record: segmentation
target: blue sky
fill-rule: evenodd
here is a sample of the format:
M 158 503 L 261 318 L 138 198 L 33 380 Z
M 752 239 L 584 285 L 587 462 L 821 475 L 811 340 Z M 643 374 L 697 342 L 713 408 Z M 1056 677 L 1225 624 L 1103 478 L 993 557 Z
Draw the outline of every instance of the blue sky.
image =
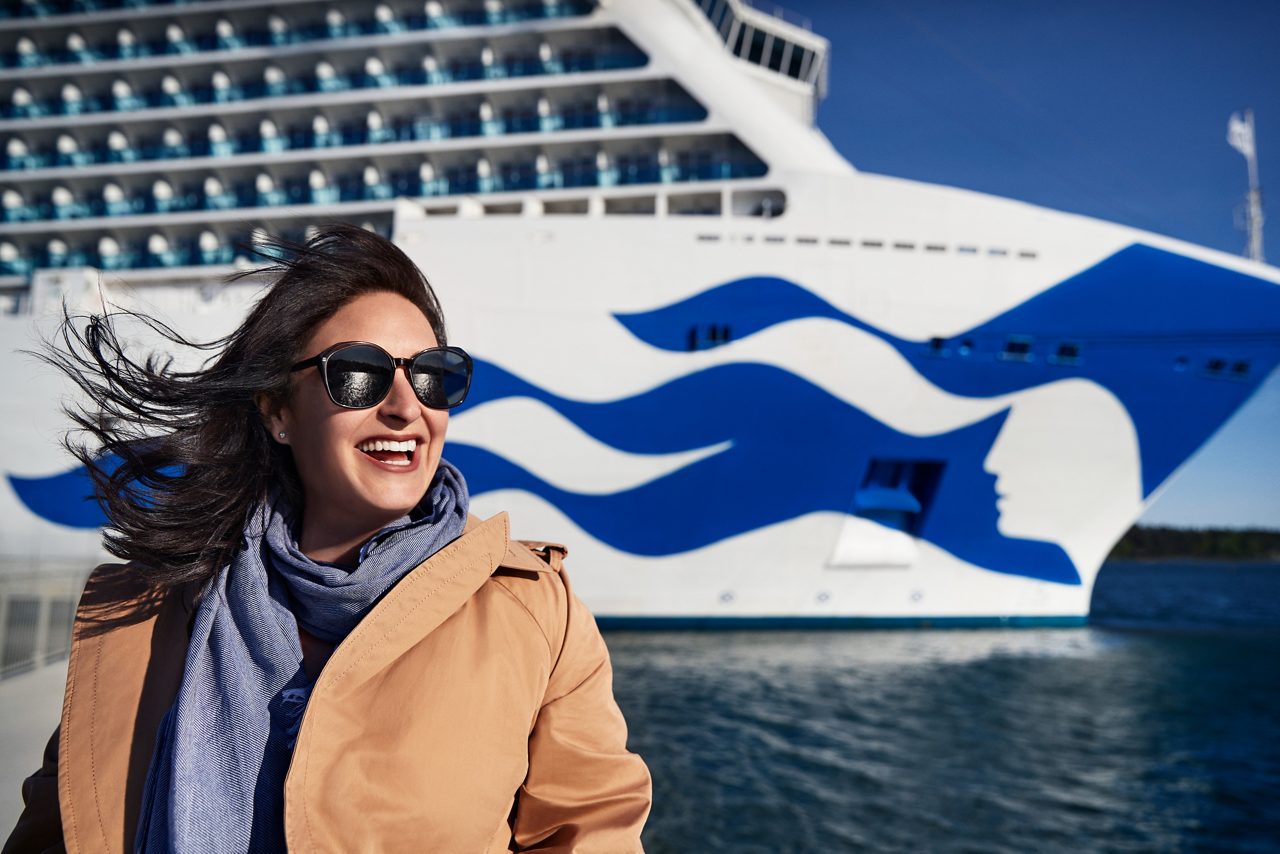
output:
M 1245 159 L 1225 142 L 1228 118 L 1235 109 L 1254 108 L 1262 187 L 1280 173 L 1280 7 L 1278 0 L 1224 0 L 1215 3 L 1180 0 L 983 0 L 786 0 L 786 9 L 810 20 L 814 30 L 832 42 L 829 93 L 819 110 L 819 127 L 858 169 L 986 192 L 1146 229 L 1232 253 L 1241 253 L 1246 238 L 1235 221 L 1247 185 Z M 1142 519 L 1146 524 L 1280 528 L 1280 375 L 1278 371 L 1187 465 Z M 1280 261 L 1280 205 L 1272 204 L 1268 259 Z

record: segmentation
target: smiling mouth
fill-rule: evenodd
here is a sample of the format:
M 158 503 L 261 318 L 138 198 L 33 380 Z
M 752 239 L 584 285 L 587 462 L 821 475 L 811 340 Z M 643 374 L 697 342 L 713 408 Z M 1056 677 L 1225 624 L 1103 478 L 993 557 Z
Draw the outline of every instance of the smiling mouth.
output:
M 417 446 L 416 441 L 412 440 L 397 441 L 387 440 L 369 440 L 358 445 L 357 449 L 372 458 L 385 464 L 396 466 L 408 466 L 412 465 Z

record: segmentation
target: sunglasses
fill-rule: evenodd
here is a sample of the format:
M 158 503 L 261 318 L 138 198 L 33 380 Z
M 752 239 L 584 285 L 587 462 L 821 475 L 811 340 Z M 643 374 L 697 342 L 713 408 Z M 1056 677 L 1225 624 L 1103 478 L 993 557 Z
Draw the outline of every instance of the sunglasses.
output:
M 458 347 L 432 347 L 406 358 L 396 358 L 377 345 L 365 342 L 343 342 L 330 347 L 316 356 L 296 363 L 291 368 L 291 373 L 313 366 L 319 367 L 328 397 L 337 406 L 350 409 L 362 409 L 377 405 L 386 398 L 393 384 L 396 370 L 403 367 L 418 400 L 428 408 L 440 410 L 451 409 L 461 404 L 467 396 L 473 372 L 472 358 Z

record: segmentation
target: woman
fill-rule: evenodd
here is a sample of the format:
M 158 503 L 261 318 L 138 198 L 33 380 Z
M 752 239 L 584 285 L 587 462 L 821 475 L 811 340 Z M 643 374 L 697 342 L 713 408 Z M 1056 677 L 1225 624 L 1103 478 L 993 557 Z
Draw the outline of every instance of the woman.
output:
M 207 367 L 184 374 L 156 361 L 133 362 L 110 325 L 94 318 L 82 333 L 69 321 L 51 361 L 78 383 L 93 404 L 72 414 L 97 447 L 72 447 L 89 468 L 109 519 L 106 546 L 127 564 L 102 566 L 90 577 L 77 615 L 61 724 L 48 746 L 44 766 L 23 784 L 25 811 L 4 850 L 183 851 L 634 851 L 651 802 L 648 769 L 625 748 L 626 726 L 612 697 L 609 655 L 589 613 L 574 595 L 562 568 L 563 546 L 512 541 L 504 513 L 484 522 L 469 516 L 465 480 L 442 456 L 449 409 L 465 399 L 472 367 L 466 353 L 446 346 L 443 318 L 429 283 L 391 242 L 354 226 L 334 225 L 301 246 L 280 245 L 279 278 Z M 157 322 L 140 318 L 176 344 L 190 344 Z

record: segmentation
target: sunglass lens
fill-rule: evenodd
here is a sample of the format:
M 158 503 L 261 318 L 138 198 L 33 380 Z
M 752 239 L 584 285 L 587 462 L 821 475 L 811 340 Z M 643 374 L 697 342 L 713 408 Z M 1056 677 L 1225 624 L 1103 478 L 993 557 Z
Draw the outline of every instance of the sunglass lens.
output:
M 437 409 L 450 409 L 462 403 L 468 391 L 471 375 L 470 361 L 465 354 L 458 350 L 451 348 L 431 350 L 419 355 L 412 365 L 413 386 L 418 397 L 426 406 Z
M 332 355 L 328 362 L 326 377 L 331 396 L 339 405 L 351 408 L 365 408 L 375 405 L 385 397 L 393 379 L 393 365 L 385 352 L 367 345 L 357 345 L 340 350 Z

